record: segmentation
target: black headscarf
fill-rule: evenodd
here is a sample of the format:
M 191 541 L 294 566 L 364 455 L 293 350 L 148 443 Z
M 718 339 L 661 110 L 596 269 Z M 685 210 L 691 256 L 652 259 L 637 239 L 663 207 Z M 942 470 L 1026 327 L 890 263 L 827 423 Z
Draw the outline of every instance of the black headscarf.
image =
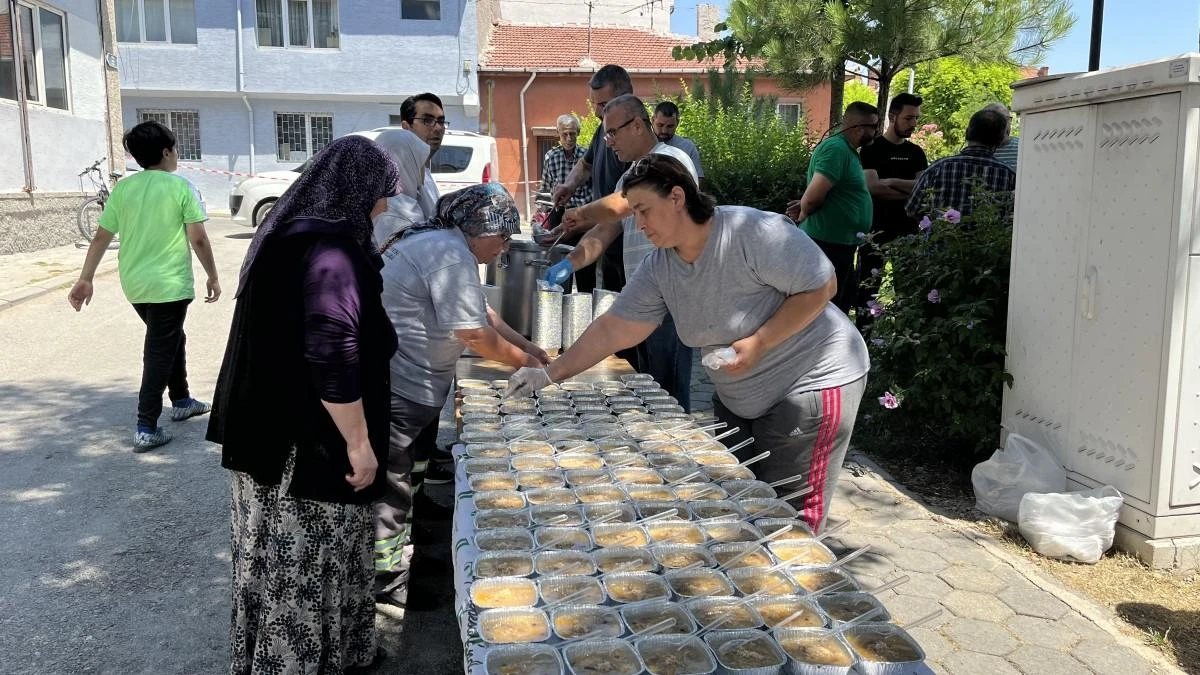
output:
M 297 220 L 318 221 L 328 226 L 329 230 L 341 233 L 350 233 L 376 263 L 379 257 L 373 243 L 373 230 L 370 213 L 376 201 L 395 193 L 399 177 L 398 170 L 388 153 L 367 138 L 352 135 L 336 139 L 320 152 L 304 172 L 279 199 L 264 222 L 258 229 L 248 249 L 239 277 L 238 296 L 246 287 L 250 272 L 267 242 L 287 233 Z

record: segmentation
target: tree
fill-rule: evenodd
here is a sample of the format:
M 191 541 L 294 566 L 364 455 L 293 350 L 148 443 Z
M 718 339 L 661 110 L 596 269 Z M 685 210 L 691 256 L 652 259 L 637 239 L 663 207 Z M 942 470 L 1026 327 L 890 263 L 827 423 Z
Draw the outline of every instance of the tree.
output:
M 848 105 L 853 102 L 859 101 L 875 105 L 877 101 L 877 94 L 876 90 L 857 79 L 846 81 L 844 91 L 843 104 Z
M 1036 62 L 1051 44 L 1064 36 L 1074 22 L 1067 0 L 732 0 L 727 22 L 719 27 L 730 30 L 729 36 L 675 50 L 676 58 L 706 59 L 723 54 L 728 64 L 756 56 L 765 59 L 768 71 L 792 89 L 805 89 L 826 78 L 834 84 L 830 117 L 839 119 L 843 101 L 840 89 L 845 80 L 840 65 L 845 62 L 859 64 L 878 84 L 877 105 L 886 109 L 893 78 L 908 68 L 949 56 L 957 56 L 967 64 L 997 63 L 1015 65 Z
M 922 122 L 937 124 L 949 145 L 956 146 L 963 144 L 965 127 L 971 115 L 989 103 L 999 102 L 1010 106 L 1012 98 L 1011 84 L 1020 78 L 1020 68 L 1010 64 L 993 64 L 971 65 L 956 57 L 950 57 L 918 65 L 916 77 L 916 93 L 923 98 Z

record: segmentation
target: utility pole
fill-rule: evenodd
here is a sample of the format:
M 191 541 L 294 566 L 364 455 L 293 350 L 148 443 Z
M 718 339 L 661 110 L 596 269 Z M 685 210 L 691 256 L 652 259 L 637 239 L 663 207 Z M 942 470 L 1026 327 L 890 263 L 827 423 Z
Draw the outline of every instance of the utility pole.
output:
M 595 3 L 591 0 L 586 3 L 588 10 L 588 21 L 587 44 L 587 59 L 589 62 L 593 62 L 591 48 L 592 26 L 592 11 Z
M 1089 57 L 1089 64 L 1088 71 L 1094 71 L 1099 70 L 1100 65 L 1104 4 L 1104 0 L 1093 0 L 1092 6 L 1091 37 Z

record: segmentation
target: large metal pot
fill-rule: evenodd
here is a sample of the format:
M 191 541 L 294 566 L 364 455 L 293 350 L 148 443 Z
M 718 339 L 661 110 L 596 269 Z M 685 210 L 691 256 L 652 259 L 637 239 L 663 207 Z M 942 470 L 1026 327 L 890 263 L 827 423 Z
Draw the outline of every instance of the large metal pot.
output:
M 513 329 L 527 338 L 532 335 L 533 309 L 533 300 L 537 286 L 537 280 L 545 273 L 546 269 L 566 256 L 574 248 L 566 245 L 557 245 L 548 251 L 530 240 L 514 240 L 510 243 L 508 252 L 489 264 L 486 273 L 486 282 L 497 287 L 499 294 L 499 303 L 491 305 Z

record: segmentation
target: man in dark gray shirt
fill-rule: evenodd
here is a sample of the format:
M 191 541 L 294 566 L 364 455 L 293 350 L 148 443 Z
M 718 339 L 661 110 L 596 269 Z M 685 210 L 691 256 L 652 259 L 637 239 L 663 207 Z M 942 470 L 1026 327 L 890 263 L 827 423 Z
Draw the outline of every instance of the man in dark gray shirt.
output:
M 604 132 L 599 131 L 594 135 L 583 159 L 576 163 L 568 178 L 553 191 L 552 196 L 555 204 L 565 204 L 579 187 L 587 180 L 591 181 L 593 198 L 597 199 L 612 194 L 615 190 L 617 182 L 630 166 L 616 157 L 615 153 L 605 142 Z M 589 82 L 590 98 L 597 115 L 603 118 L 608 102 L 619 96 L 633 93 L 632 82 L 626 70 L 619 65 L 610 64 L 598 69 Z M 620 292 L 625 282 L 622 252 L 622 241 L 619 237 L 607 248 L 602 264 L 603 288 Z

